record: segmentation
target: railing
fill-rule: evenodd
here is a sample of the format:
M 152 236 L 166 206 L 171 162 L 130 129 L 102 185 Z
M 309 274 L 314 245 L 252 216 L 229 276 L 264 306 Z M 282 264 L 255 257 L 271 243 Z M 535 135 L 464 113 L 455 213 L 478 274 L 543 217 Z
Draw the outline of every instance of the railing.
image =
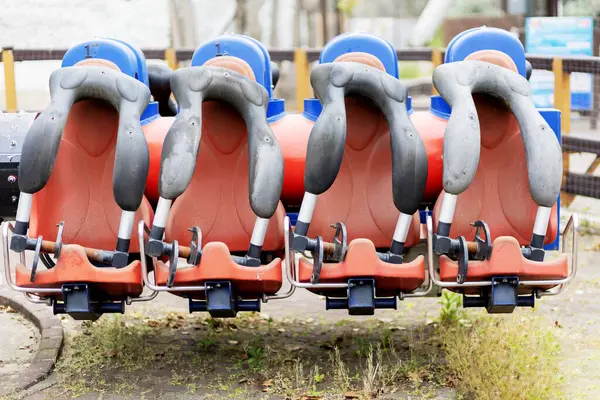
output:
M 600 178 L 591 175 L 600 164 L 600 141 L 569 136 L 571 129 L 571 99 L 570 74 L 574 72 L 591 73 L 594 77 L 593 91 L 592 124 L 594 128 L 600 105 L 600 57 L 558 57 L 526 55 L 534 70 L 552 71 L 554 75 L 554 107 L 562 112 L 561 130 L 563 135 L 563 168 L 564 172 L 563 189 L 567 194 L 562 200 L 568 205 L 572 199 L 571 195 L 578 194 L 590 197 L 600 198 Z M 0 61 L 4 63 L 6 106 L 8 112 L 17 112 L 17 99 L 14 63 L 22 61 L 61 60 L 67 51 L 63 49 L 36 49 L 26 50 L 3 48 Z M 311 62 L 318 60 L 320 49 L 282 49 L 269 51 L 271 60 L 275 62 L 289 61 L 294 62 L 296 70 L 296 104 L 300 109 L 304 99 L 309 98 L 311 94 L 309 75 Z M 417 49 L 397 49 L 398 61 L 430 61 L 434 68 L 443 62 L 444 49 L 419 48 Z M 178 68 L 179 64 L 192 58 L 193 50 L 168 48 L 170 49 L 147 49 L 143 51 L 147 59 L 164 59 L 172 69 Z M 570 152 L 582 152 L 596 154 L 595 159 L 585 174 L 569 173 L 569 156 Z M 435 95 L 435 87 L 431 89 Z

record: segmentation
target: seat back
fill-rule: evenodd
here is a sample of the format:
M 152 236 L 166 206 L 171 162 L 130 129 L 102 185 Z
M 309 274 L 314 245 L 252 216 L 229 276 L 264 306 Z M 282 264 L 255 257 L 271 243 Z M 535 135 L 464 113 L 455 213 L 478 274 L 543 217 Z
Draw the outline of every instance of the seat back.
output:
M 513 110 L 521 119 L 520 124 L 504 99 L 500 99 L 487 94 L 473 94 L 480 139 L 474 136 L 467 141 L 470 145 L 460 145 L 462 153 L 458 156 L 463 158 L 465 185 L 458 178 L 447 184 L 460 169 L 454 164 L 450 170 L 444 170 L 445 191 L 456 194 L 456 203 L 450 231 L 450 237 L 464 236 L 472 239 L 476 229 L 470 225 L 478 219 L 488 223 L 492 237 L 509 236 L 516 238 L 521 245 L 529 244 L 533 235 L 537 216 L 541 207 L 549 209 L 549 220 L 544 228 L 546 244 L 553 242 L 557 234 L 556 197 L 560 182 L 560 148 L 553 132 L 527 99 L 528 94 L 526 78 L 515 78 L 521 71 L 510 56 L 497 50 L 480 50 L 470 54 L 465 60 L 486 62 L 482 66 L 489 70 L 493 64 L 516 73 L 506 79 L 517 99 L 512 103 L 520 102 L 522 107 Z M 443 192 L 436 203 L 434 210 L 434 229 L 437 229 L 445 193 Z M 494 69 L 497 77 L 489 77 L 491 83 L 486 90 L 495 95 L 494 78 L 505 79 L 500 70 Z M 476 149 L 479 155 L 474 171 L 469 163 L 478 156 L 468 149 L 472 146 L 471 140 L 475 140 Z M 448 162 L 451 147 L 445 141 L 444 146 L 444 163 Z M 461 66 L 465 70 L 472 74 L 477 72 Z M 538 129 L 533 136 L 530 132 L 534 127 Z M 452 148 L 456 158 L 458 148 Z M 526 102 L 529 108 L 524 112 Z
M 202 136 L 194 173 L 186 190 L 174 201 L 165 230 L 165 237 L 167 241 L 177 240 L 181 243 L 188 243 L 191 237 L 188 228 L 195 226 L 200 227 L 204 243 L 217 242 L 224 242 L 232 252 L 241 252 L 247 250 L 252 234 L 256 218 L 249 201 L 248 166 L 248 134 L 245 122 L 234 108 L 220 101 L 209 101 L 202 104 Z M 262 250 L 269 251 L 280 250 L 283 246 L 283 220 L 286 214 L 281 203 L 269 222 Z
M 335 105 L 323 89 L 318 69 L 311 74 L 311 82 L 317 96 L 324 106 L 312 130 L 309 140 L 306 160 L 305 187 L 307 193 L 318 194 L 308 232 L 309 237 L 321 236 L 328 240 L 334 232 L 330 225 L 338 221 L 347 224 L 348 239 L 367 238 L 380 248 L 389 247 L 394 235 L 400 211 L 412 216 L 418 207 L 427 171 L 423 145 L 408 118 L 406 90 L 397 81 L 398 68 L 396 53 L 388 42 L 374 35 L 356 34 L 345 34 L 331 41 L 323 50 L 320 61 L 325 63 L 316 68 L 334 68 L 339 65 L 341 71 L 349 68 L 355 80 L 374 78 L 372 83 L 350 83 L 341 96 L 348 95 L 343 101 L 343 106 Z M 411 246 L 417 243 L 420 235 L 418 219 L 411 219 L 405 246 Z M 402 125 L 409 141 L 414 140 L 413 154 L 403 153 L 397 138 L 401 136 L 398 124 Z M 328 132 L 330 138 L 337 138 L 335 143 L 318 143 L 319 132 Z M 397 106 L 386 104 L 384 99 L 393 93 L 402 98 Z M 403 183 L 407 192 L 399 193 L 399 182 L 403 179 L 401 169 L 413 176 Z M 345 120 L 341 129 L 335 121 L 328 127 L 325 120 L 339 116 Z M 403 114 L 390 120 L 392 109 L 403 108 Z M 302 223 L 306 217 L 301 209 L 299 219 Z M 380 93 L 379 78 L 385 91 Z M 319 163 L 318 158 L 334 162 Z M 331 72 L 331 79 L 335 80 L 336 72 Z M 391 132 L 389 123 L 395 124 Z M 333 83 L 341 88 L 343 84 Z
M 346 224 L 349 240 L 367 238 L 372 241 L 377 248 L 389 248 L 400 211 L 395 207 L 392 195 L 392 161 L 389 126 L 384 116 L 371 100 L 363 97 L 350 97 L 345 99 L 347 124 L 346 139 L 341 166 L 336 178 L 330 188 L 318 197 L 308 233 L 310 237 L 323 236 L 327 241 L 333 236 L 334 230 L 329 226 L 338 221 Z M 405 246 L 409 247 L 418 243 L 420 233 L 418 220 L 414 219 L 411 225 Z
M 279 200 L 283 176 L 283 162 L 279 146 L 266 122 L 266 111 L 269 106 L 271 89 L 270 60 L 254 41 L 235 35 L 216 40 L 218 47 L 211 41 L 196 51 L 189 72 L 176 71 L 172 80 L 172 87 L 179 104 L 185 104 L 168 134 L 163 149 L 160 186 L 161 200 L 156 215 L 163 215 L 161 210 L 166 199 L 175 199 L 165 222 L 165 239 L 186 242 L 191 238 L 187 228 L 200 226 L 204 242 L 224 242 L 233 253 L 248 250 L 249 243 L 255 244 L 255 234 L 264 238 L 257 245 L 267 252 L 283 248 L 283 220 L 286 214 Z M 200 126 L 189 131 L 189 137 L 198 143 L 199 149 L 188 148 L 196 163 L 186 165 L 184 178 L 177 176 L 180 182 L 175 184 L 169 176 L 169 160 L 176 160 L 173 151 L 177 151 L 176 136 L 179 129 L 187 129 L 178 125 L 178 120 L 183 118 L 199 117 Z M 191 85 L 191 74 L 208 79 L 200 85 Z M 159 218 L 154 220 L 154 226 L 162 226 Z M 251 57 L 236 57 L 250 53 Z M 221 54 L 210 56 L 215 50 Z
M 51 240 L 56 236 L 58 222 L 65 221 L 63 242 L 101 249 L 114 249 L 117 238 L 128 240 L 136 220 L 150 221 L 153 213 L 143 195 L 148 166 L 148 150 L 143 137 L 140 118 L 150 98 L 149 90 L 144 84 L 121 73 L 115 63 L 99 59 L 87 59 L 73 66 L 54 71 L 50 81 L 52 102 L 33 123 L 24 142 L 19 174 L 21 195 L 16 223 L 26 226 L 29 221 L 30 237 L 41 235 Z M 130 250 L 137 251 L 137 244 L 135 240 Z
M 118 113 L 111 105 L 99 100 L 86 100 L 74 104 L 70 111 L 60 144 L 52 174 L 44 188 L 33 195 L 30 225 L 30 237 L 42 236 L 48 240 L 53 240 L 57 233 L 57 224 L 61 221 L 65 222 L 63 237 L 65 243 L 100 249 L 111 249 L 115 246 L 119 225 L 121 210 L 114 198 L 112 191 L 113 170 L 117 138 Z M 135 216 L 135 223 L 142 219 L 150 225 L 152 217 L 152 210 L 145 197 Z M 138 252 L 138 241 L 131 241 L 130 252 Z

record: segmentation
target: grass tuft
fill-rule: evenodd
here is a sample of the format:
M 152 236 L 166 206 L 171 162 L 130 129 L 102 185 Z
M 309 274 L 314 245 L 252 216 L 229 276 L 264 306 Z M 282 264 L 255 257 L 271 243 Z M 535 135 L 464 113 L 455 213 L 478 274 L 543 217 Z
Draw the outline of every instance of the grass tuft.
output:
M 559 371 L 559 356 L 560 350 L 557 337 L 550 327 L 534 315 L 523 316 L 518 310 L 514 315 L 505 317 L 486 315 L 477 318 L 470 324 L 460 323 L 458 319 L 440 324 L 438 331 L 445 360 L 445 373 L 447 384 L 456 388 L 461 396 L 478 400 L 499 399 L 563 399 L 562 378 Z

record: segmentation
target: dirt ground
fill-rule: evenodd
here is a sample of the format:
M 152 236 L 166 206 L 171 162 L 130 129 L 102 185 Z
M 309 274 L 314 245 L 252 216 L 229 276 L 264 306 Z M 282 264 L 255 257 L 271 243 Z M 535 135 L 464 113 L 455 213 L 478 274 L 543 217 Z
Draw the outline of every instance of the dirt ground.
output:
M 34 325 L 10 307 L 0 306 L 0 338 L 2 344 L 0 347 L 0 381 L 4 381 L 24 370 L 35 354 L 39 337 L 39 331 Z
M 369 350 L 373 358 L 373 344 L 381 345 L 383 357 L 393 358 L 404 378 L 392 390 L 386 390 L 382 398 L 457 398 L 454 390 L 430 375 L 436 371 L 436 355 L 439 351 L 434 328 L 440 313 L 440 298 L 413 299 L 400 302 L 398 309 L 377 311 L 375 316 L 352 318 L 344 311 L 325 311 L 323 298 L 300 290 L 291 299 L 267 303 L 260 314 L 242 315 L 234 320 L 212 320 L 201 314 L 187 314 L 187 300 L 163 293 L 153 302 L 136 304 L 128 308 L 125 318 L 120 321 L 124 329 L 107 324 L 100 340 L 121 340 L 128 346 L 123 354 L 133 351 L 139 356 L 119 363 L 117 370 L 100 365 L 98 375 L 64 378 L 64 372 L 89 367 L 88 353 L 71 354 L 69 350 L 76 340 L 97 340 L 98 329 L 91 330 L 90 325 L 63 317 L 67 340 L 61 363 L 49 379 L 35 386 L 21 398 L 46 399 L 76 397 L 88 399 L 155 398 L 173 399 L 186 398 L 212 398 L 269 399 L 292 398 L 316 399 L 325 398 L 358 398 L 360 393 L 344 391 L 344 374 L 335 361 L 337 348 L 349 374 L 368 368 Z M 596 300 L 600 295 L 600 271 L 597 267 L 600 256 L 600 235 L 594 224 L 584 223 L 579 248 L 579 272 L 576 278 L 560 296 L 541 298 L 533 312 L 560 338 L 560 369 L 563 376 L 564 396 L 570 399 L 600 399 L 600 305 Z M 307 385 L 303 397 L 296 394 L 285 396 L 287 386 Z M 339 386 L 339 393 L 319 391 L 321 379 Z M 533 313 L 530 309 L 517 309 L 516 315 L 524 319 Z M 385 347 L 387 343 L 395 343 L 393 351 Z M 481 310 L 470 314 L 484 315 Z M 490 319 L 503 317 L 485 315 Z

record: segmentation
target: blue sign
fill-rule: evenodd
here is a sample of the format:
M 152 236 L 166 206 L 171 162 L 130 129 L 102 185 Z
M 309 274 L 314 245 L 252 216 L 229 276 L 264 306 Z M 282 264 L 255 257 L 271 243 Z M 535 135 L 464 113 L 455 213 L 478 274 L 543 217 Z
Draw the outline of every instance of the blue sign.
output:
M 593 56 L 593 21 L 592 17 L 534 17 L 526 19 L 526 49 L 527 53 L 538 55 L 563 56 Z M 554 74 L 550 71 L 534 70 L 530 81 L 534 103 L 538 107 L 554 107 Z M 593 83 L 591 74 L 571 73 L 571 110 L 592 110 L 592 91 Z

